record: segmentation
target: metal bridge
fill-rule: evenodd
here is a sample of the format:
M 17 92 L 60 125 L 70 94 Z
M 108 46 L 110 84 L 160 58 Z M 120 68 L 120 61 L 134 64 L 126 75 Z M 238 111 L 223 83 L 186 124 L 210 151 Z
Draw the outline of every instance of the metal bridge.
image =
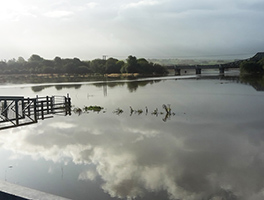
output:
M 71 100 L 68 94 L 67 96 L 52 96 L 40 97 L 36 96 L 36 98 L 25 98 L 22 96 L 0 96 L 0 130 L 10 128 L 36 123 L 40 120 L 44 120 L 44 119 L 53 117 L 54 114 L 71 115 Z

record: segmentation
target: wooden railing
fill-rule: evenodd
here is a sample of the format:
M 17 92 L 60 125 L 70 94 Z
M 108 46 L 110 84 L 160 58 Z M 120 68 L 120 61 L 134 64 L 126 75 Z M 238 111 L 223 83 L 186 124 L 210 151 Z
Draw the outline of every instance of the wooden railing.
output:
M 21 96 L 0 96 L 0 130 L 3 129 L 15 127 L 29 124 L 33 123 L 37 123 L 39 119 L 43 120 L 47 118 L 51 118 L 55 114 L 71 115 L 71 100 L 68 94 L 67 96 L 51 96 L 31 98 L 25 98 Z

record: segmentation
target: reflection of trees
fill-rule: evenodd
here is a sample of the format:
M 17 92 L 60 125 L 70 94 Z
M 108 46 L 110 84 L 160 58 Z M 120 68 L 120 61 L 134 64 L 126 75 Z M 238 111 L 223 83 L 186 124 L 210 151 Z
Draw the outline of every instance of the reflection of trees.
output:
M 73 85 L 55 85 L 55 88 L 58 90 L 60 90 L 64 88 L 72 88 L 77 89 L 81 88 L 82 85 L 80 84 L 75 84 Z
M 122 82 L 110 82 L 106 84 L 108 85 L 107 86 L 111 88 L 113 88 L 117 86 L 122 86 L 126 83 Z
M 264 76 L 262 75 L 241 75 L 240 79 L 242 83 L 250 84 L 253 87 L 258 91 L 264 91 Z
M 107 86 L 108 87 L 113 88 L 118 86 L 122 86 L 126 84 L 125 82 L 105 82 L 101 83 L 94 83 L 93 85 L 100 88 L 101 87 Z
M 3 83 L 7 82 L 10 83 L 18 84 L 33 83 L 37 84 L 38 83 L 56 83 L 73 82 L 100 81 L 102 80 L 102 76 L 92 76 L 72 75 L 67 75 L 61 74 L 63 75 L 58 74 L 54 75 L 50 74 L 52 75 L 10 75 L 0 76 L 0 82 Z
M 136 81 L 120 82 L 106 82 L 94 83 L 93 85 L 97 87 L 103 87 L 105 86 L 113 88 L 118 86 L 122 86 L 126 84 L 129 91 L 131 92 L 135 92 L 138 88 L 139 87 L 143 87 L 149 84 L 157 83 L 161 81 L 159 80 L 142 81 L 138 81 L 134 80 Z
M 128 90 L 131 92 L 135 92 L 137 89 L 139 85 L 138 82 L 128 82 L 127 85 Z
M 134 92 L 136 91 L 138 87 L 143 87 L 149 84 L 157 83 L 161 81 L 159 80 L 154 80 L 156 81 L 150 80 L 152 81 L 139 81 L 129 82 L 128 81 L 127 86 L 130 92 Z
M 92 84 L 96 87 L 99 87 L 100 88 L 106 85 L 106 83 L 104 82 L 99 82 L 101 83 L 96 83 Z
M 139 81 L 127 82 L 127 87 L 130 92 L 134 92 L 136 91 L 138 87 L 145 87 L 146 85 L 160 82 L 160 80 L 154 80 L 156 81 L 150 80 L 152 81 Z
M 138 87 L 143 87 L 149 84 L 152 84 L 157 82 L 152 80 L 150 81 L 137 81 L 127 82 L 127 86 L 129 91 L 131 92 L 135 92 L 136 91 Z
M 58 90 L 60 90 L 64 88 L 72 88 L 77 89 L 81 88 L 82 85 L 80 84 L 69 85 L 65 84 L 66 85 L 55 85 L 55 88 Z M 43 85 L 39 86 L 32 86 L 32 91 L 37 92 L 39 92 L 45 89 L 54 86 L 52 85 Z
M 45 89 L 45 88 L 52 87 L 50 86 L 32 86 L 32 88 L 31 88 L 33 92 L 39 92 Z

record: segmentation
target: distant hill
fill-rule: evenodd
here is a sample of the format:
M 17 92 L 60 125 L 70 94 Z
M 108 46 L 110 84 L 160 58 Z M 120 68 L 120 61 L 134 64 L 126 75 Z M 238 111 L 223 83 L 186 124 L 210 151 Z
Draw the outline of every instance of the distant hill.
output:
M 223 64 L 233 62 L 236 60 L 219 60 L 195 59 L 148 59 L 149 62 L 156 63 L 164 66 L 179 65 L 206 65 Z
M 240 63 L 240 70 L 242 74 L 253 74 L 264 75 L 264 52 L 258 52 L 257 54 L 252 57 L 241 62 Z
M 151 62 L 159 64 L 164 66 L 181 65 L 217 65 L 221 64 L 228 65 L 239 65 L 241 62 L 250 60 L 251 61 L 257 62 L 263 58 L 264 58 L 264 52 L 259 52 L 250 58 L 241 60 L 226 60 L 218 59 L 220 60 L 202 59 L 148 59 L 149 62 Z
M 259 52 L 251 58 L 250 57 L 250 61 L 258 62 L 259 61 L 264 58 L 264 52 Z

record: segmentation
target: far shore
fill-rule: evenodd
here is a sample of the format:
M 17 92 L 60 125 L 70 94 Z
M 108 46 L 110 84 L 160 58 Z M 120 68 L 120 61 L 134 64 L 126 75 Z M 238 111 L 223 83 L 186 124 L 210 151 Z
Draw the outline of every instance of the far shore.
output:
M 146 77 L 144 76 L 150 77 L 163 76 L 167 76 L 165 75 L 152 75 L 148 74 L 148 75 L 144 74 L 134 73 L 113 73 L 111 74 L 103 74 L 105 75 L 99 74 L 0 74 L 0 83 L 5 84 L 12 83 L 10 84 L 27 83 L 39 83 L 48 81 L 57 82 L 77 82 L 94 80 L 98 80 L 104 78 L 129 78 Z

